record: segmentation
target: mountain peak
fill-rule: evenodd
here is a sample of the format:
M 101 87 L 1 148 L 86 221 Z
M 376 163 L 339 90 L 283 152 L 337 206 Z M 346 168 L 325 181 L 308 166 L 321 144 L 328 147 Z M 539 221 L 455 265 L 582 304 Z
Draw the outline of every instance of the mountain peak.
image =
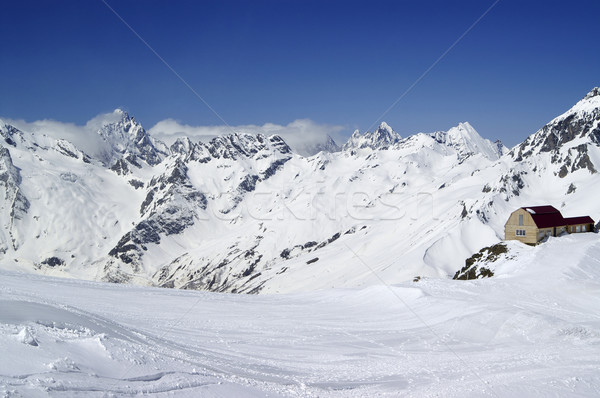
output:
M 111 147 L 111 151 L 103 157 L 103 162 L 111 164 L 115 161 L 115 157 L 120 158 L 124 155 L 131 155 L 136 156 L 147 162 L 151 166 L 160 163 L 166 155 L 167 147 L 161 142 L 152 138 L 138 122 L 125 111 L 121 109 L 116 109 L 113 113 L 122 117 L 118 121 L 105 124 L 98 130 L 98 133 L 107 144 Z
M 360 134 L 359 130 L 355 130 L 350 138 L 343 147 L 342 150 L 350 150 L 370 148 L 371 149 L 387 149 L 401 140 L 401 136 L 397 133 L 386 123 L 382 122 L 377 129 L 373 132 L 368 131 L 363 134 Z
M 460 158 L 465 158 L 473 154 L 482 153 L 487 159 L 496 160 L 503 154 L 500 146 L 494 144 L 480 136 L 478 132 L 467 122 L 461 122 L 456 126 L 451 128 L 445 132 L 437 132 L 430 134 L 437 142 L 444 144 L 457 150 Z
M 464 121 L 466 122 L 459 122 L 459 123 L 456 127 L 461 129 L 470 130 L 471 130 L 478 134 L 473 127 L 468 121 Z
M 128 113 L 128 112 L 120 108 L 116 108 L 113 112 L 114 115 L 119 118 L 120 121 L 125 122 L 126 122 L 133 119 Z
M 381 122 L 379 126 L 375 132 L 375 134 L 381 137 L 384 137 L 389 138 L 392 140 L 401 138 L 399 134 L 394 131 L 386 122 Z
M 384 121 L 382 121 L 379 126 L 377 130 L 380 131 L 386 131 L 392 133 L 393 131 L 393 129 Z
M 586 99 L 590 99 L 593 97 L 600 96 L 600 87 L 595 87 L 584 97 L 584 101 Z
M 595 87 L 571 108 L 561 115 L 555 118 L 515 148 L 512 152 L 514 158 L 519 161 L 532 155 L 544 152 L 552 152 L 556 154 L 560 151 L 563 146 L 577 139 L 582 139 L 585 141 L 579 141 L 579 147 L 584 148 L 586 144 L 592 143 L 595 145 L 600 145 L 600 88 Z M 579 163 L 584 164 L 588 164 L 589 158 L 583 157 Z M 562 159 L 559 155 L 552 158 L 557 162 Z M 573 171 L 579 166 L 573 165 L 570 169 Z
M 582 116 L 587 113 L 593 112 L 597 112 L 600 107 L 600 87 L 595 87 L 589 92 L 579 101 L 571 108 L 563 114 L 557 117 L 552 121 L 550 123 L 554 122 L 569 116 L 573 114 L 578 114 Z
M 262 134 L 236 133 L 226 135 L 218 136 L 210 140 L 206 147 L 211 156 L 215 158 L 222 158 L 235 160 L 241 157 L 246 158 L 252 158 L 261 151 L 263 156 L 269 154 L 289 155 L 292 151 L 285 141 L 278 135 L 274 135 L 266 136 Z
M 457 126 L 453 127 L 447 131 L 448 136 L 455 140 L 469 140 L 473 141 L 483 139 L 480 135 L 475 129 L 469 122 L 460 122 Z

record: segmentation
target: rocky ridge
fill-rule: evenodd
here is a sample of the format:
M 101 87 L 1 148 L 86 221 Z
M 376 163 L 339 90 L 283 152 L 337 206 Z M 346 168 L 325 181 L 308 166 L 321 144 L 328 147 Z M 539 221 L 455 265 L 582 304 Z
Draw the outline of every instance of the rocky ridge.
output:
M 466 258 L 477 249 L 466 243 L 471 230 L 478 230 L 476 241 L 491 245 L 499 240 L 505 215 L 515 206 L 526 205 L 545 191 L 544 202 L 585 203 L 598 176 L 600 107 L 598 89 L 594 89 L 581 101 L 507 153 L 503 144 L 485 140 L 466 122 L 445 132 L 421 133 L 403 138 L 383 122 L 374 133 L 353 134 L 340 152 L 324 151 L 308 158 L 294 153 L 281 137 L 232 133 L 201 143 L 182 137 L 169 147 L 150 136 L 136 120 L 123 112 L 117 112 L 117 120 L 101 127 L 97 132 L 107 149 L 99 154 L 87 154 L 70 141 L 22 131 L 0 122 L 0 185 L 3 191 L 2 209 L 1 261 L 29 271 L 72 275 L 114 282 L 141 283 L 167 287 L 250 293 L 291 289 L 291 281 L 312 281 L 311 286 L 326 285 L 330 272 L 343 272 L 343 265 L 356 264 L 355 255 L 347 247 L 364 247 L 361 256 L 384 251 L 396 260 L 393 264 L 375 263 L 374 267 L 394 279 L 413 277 L 411 266 L 435 274 L 455 272 L 455 261 L 444 254 L 449 246 Z M 353 286 L 369 276 L 352 277 L 349 273 L 344 283 Z

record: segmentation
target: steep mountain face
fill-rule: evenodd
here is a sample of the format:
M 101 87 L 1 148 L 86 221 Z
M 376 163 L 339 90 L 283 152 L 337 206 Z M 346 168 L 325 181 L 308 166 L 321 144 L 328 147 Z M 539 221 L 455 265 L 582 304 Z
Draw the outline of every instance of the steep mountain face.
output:
M 129 166 L 140 168 L 140 161 L 143 161 L 149 165 L 154 166 L 160 163 L 168 154 L 168 149 L 165 144 L 152 138 L 136 120 L 128 115 L 127 112 L 117 109 L 114 113 L 120 116 L 120 120 L 114 123 L 107 124 L 100 129 L 98 133 L 108 145 L 110 149 L 104 153 L 104 157 L 101 159 L 105 164 L 110 165 L 112 169 L 122 174 L 126 174 L 130 173 Z
M 347 152 L 362 149 L 369 148 L 373 150 L 387 149 L 400 141 L 402 137 L 397 133 L 386 123 L 382 122 L 374 132 L 366 132 L 362 134 L 356 129 L 346 144 L 343 145 L 342 150 Z
M 0 122 L 0 221 L 0 263 L 7 268 L 90 279 L 178 288 L 247 293 L 270 293 L 338 287 L 356 287 L 378 282 L 380 277 L 391 283 L 419 276 L 452 276 L 472 254 L 501 240 L 507 215 L 517 207 L 551 203 L 567 214 L 588 214 L 597 220 L 594 190 L 600 165 L 600 105 L 596 88 L 579 103 L 506 154 L 504 145 L 483 139 L 467 122 L 445 131 L 402 138 L 383 122 L 374 133 L 353 134 L 340 152 L 329 150 L 308 157 L 295 154 L 280 136 L 232 134 L 197 143 L 184 137 L 168 147 L 151 137 L 132 117 L 121 111 L 97 132 L 106 149 L 88 155 L 69 141 L 26 132 Z
M 162 236 L 167 236 L 181 233 L 188 227 L 193 225 L 198 216 L 198 212 L 206 209 L 207 201 L 205 195 L 193 187 L 188 176 L 188 166 L 178 157 L 174 162 L 168 165 L 164 173 L 153 178 L 147 185 L 147 194 L 139 209 L 141 219 L 134 228 L 125 234 L 108 254 L 117 260 L 110 259 L 104 269 L 105 273 L 104 279 L 113 282 L 124 282 L 130 280 L 130 276 L 122 273 L 121 264 L 115 264 L 115 260 L 129 265 L 133 273 L 139 272 L 142 264 L 142 257 L 147 249 L 148 244 L 160 244 Z
M 475 154 L 483 154 L 487 159 L 495 160 L 502 156 L 507 151 L 500 141 L 493 143 L 486 139 L 482 138 L 472 126 L 467 122 L 461 123 L 457 126 L 452 128 L 446 132 L 436 132 L 431 134 L 432 138 L 438 142 L 453 148 L 458 152 L 458 156 L 462 159 Z
M 374 150 L 406 150 L 410 148 L 417 152 L 424 148 L 431 148 L 444 154 L 455 153 L 459 160 L 463 160 L 472 155 L 481 155 L 491 160 L 496 160 L 509 150 L 498 141 L 494 143 L 481 137 L 475 129 L 467 122 L 461 123 L 447 131 L 440 131 L 429 134 L 419 133 L 402 139 L 390 126 L 383 122 L 375 132 L 362 134 L 356 130 L 343 148 L 344 151 L 356 154 L 361 150 L 367 148 Z
M 586 169 L 591 173 L 596 173 L 597 169 L 589 155 L 589 146 L 600 146 L 600 88 L 594 88 L 580 101 L 565 113 L 557 117 L 510 152 L 512 157 L 517 162 L 525 161 L 536 155 L 548 154 L 551 158 L 551 164 L 559 166 L 558 176 L 562 178 L 580 169 Z
M 22 179 L 19 169 L 14 166 L 9 150 L 0 144 L 0 210 L 2 213 L 2 227 L 0 231 L 1 236 L 0 245 L 0 253 L 6 253 L 9 247 L 16 251 L 19 247 L 20 237 L 17 223 L 25 217 L 30 205 L 28 200 L 21 191 L 21 183 Z M 0 131 L 5 138 L 6 143 L 13 142 L 11 136 L 19 131 L 14 130 L 0 122 Z
M 443 131 L 431 133 L 419 133 L 400 140 L 391 149 L 403 151 L 421 152 L 428 149 L 446 155 L 454 155 L 459 163 L 472 156 L 480 156 L 493 161 L 498 160 L 507 149 L 499 142 L 494 143 L 481 137 L 475 129 L 468 123 L 461 123 L 457 126 L 452 128 L 445 132 Z
M 23 133 L 13 126 L 6 124 L 0 119 L 0 134 L 5 142 L 7 144 L 11 146 L 16 147 L 16 141 L 24 142 Z
M 188 139 L 181 139 L 175 142 L 170 149 L 171 155 L 160 164 L 164 169 L 161 174 L 153 177 L 145 186 L 146 196 L 140 207 L 139 213 L 140 219 L 132 230 L 127 232 L 109 252 L 110 259 L 103 270 L 105 280 L 116 282 L 127 282 L 149 263 L 152 268 L 157 264 L 151 260 L 145 261 L 144 257 L 149 245 L 161 248 L 161 257 L 173 260 L 187 253 L 181 248 L 191 248 L 187 244 L 164 250 L 160 244 L 165 238 L 177 235 L 206 235 L 205 228 L 211 217 L 229 218 L 248 194 L 254 192 L 257 185 L 277 173 L 292 156 L 291 150 L 279 136 L 266 137 L 262 135 L 234 134 L 214 138 L 208 143 L 193 143 Z M 166 282 L 159 277 L 159 284 L 167 286 Z
M 556 153 L 560 148 L 577 139 L 584 139 L 596 144 L 600 144 L 600 88 L 594 88 L 580 101 L 568 111 L 554 119 L 526 140 L 515 149 L 512 154 L 513 158 L 518 161 L 536 154 L 547 152 Z
M 597 220 L 600 216 L 594 203 L 587 201 L 583 193 L 594 196 L 593 186 L 598 178 L 597 170 L 600 165 L 600 143 L 598 139 L 600 132 L 600 102 L 599 89 L 595 88 L 569 110 L 551 121 L 523 142 L 512 149 L 502 158 L 498 168 L 503 169 L 499 176 L 485 185 L 483 191 L 485 198 L 474 206 L 482 220 L 494 222 L 494 215 L 500 206 L 492 200 L 497 195 L 507 202 L 514 203 L 515 208 L 530 205 L 532 196 L 538 198 L 536 203 L 541 204 L 553 203 L 567 213 L 578 214 L 588 214 Z

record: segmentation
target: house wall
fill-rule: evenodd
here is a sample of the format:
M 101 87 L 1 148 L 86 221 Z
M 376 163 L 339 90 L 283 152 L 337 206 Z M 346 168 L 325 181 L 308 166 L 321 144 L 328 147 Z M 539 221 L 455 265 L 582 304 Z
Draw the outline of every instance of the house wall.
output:
M 541 228 L 543 229 L 538 229 L 538 234 L 537 241 L 539 241 L 543 239 L 544 237 L 549 236 L 554 236 L 554 228 Z
M 505 240 L 518 240 L 524 243 L 531 244 L 536 244 L 538 241 L 538 229 L 532 218 L 530 213 L 523 209 L 518 209 L 511 214 L 505 225 Z M 516 233 L 517 230 L 525 230 L 525 236 L 518 236 Z M 519 215 L 523 215 L 523 225 L 519 225 Z
M 589 224 L 585 223 L 587 224 L 575 224 L 567 226 L 569 234 L 570 233 L 574 233 L 593 232 L 594 230 L 594 226 L 593 224 Z M 579 231 L 576 230 L 579 225 Z M 585 231 L 584 229 L 585 226 Z

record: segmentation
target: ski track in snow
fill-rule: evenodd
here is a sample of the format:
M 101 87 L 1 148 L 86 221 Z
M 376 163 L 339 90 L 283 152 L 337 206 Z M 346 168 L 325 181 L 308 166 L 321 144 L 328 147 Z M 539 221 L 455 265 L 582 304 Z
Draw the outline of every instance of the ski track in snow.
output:
M 127 286 L 0 271 L 0 396 L 106 396 L 139 395 L 168 396 L 345 396 L 352 397 L 375 396 L 504 396 L 597 396 L 600 392 L 600 271 L 600 241 L 594 233 L 552 239 L 535 248 L 512 244 L 518 256 L 496 265 L 495 276 L 486 280 L 460 281 L 432 278 L 391 286 L 373 286 L 362 289 L 336 289 L 307 293 L 249 296 Z

